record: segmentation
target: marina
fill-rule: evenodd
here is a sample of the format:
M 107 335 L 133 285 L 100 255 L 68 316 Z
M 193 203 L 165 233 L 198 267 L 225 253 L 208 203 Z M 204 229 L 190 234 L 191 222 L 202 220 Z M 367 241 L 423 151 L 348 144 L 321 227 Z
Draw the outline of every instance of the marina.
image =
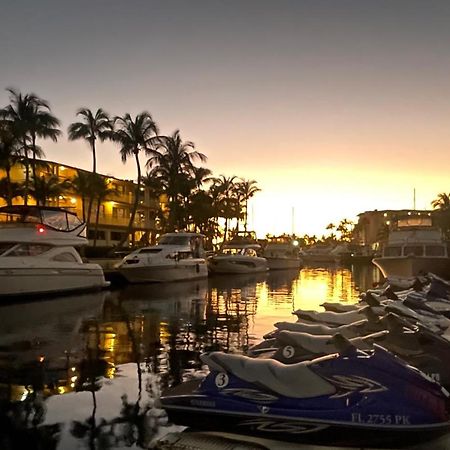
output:
M 326 449 L 341 448 L 328 441 L 326 447 L 321 441 L 306 445 L 299 438 L 294 443 L 271 438 L 229 434 L 225 429 L 218 433 L 194 432 L 186 433 L 185 428 L 171 423 L 161 405 L 159 398 L 167 388 L 206 375 L 207 369 L 199 356 L 205 352 L 221 351 L 238 355 L 259 344 L 276 323 L 286 322 L 296 324 L 294 312 L 300 309 L 322 311 L 324 302 L 355 308 L 362 295 L 382 278 L 376 266 L 364 266 L 351 269 L 337 266 L 333 268 L 308 268 L 229 276 L 217 275 L 204 279 L 166 283 L 133 284 L 100 292 L 1 304 L 0 327 L 2 409 L 2 417 L 9 417 L 8 440 L 20 431 L 24 443 L 33 438 L 55 443 L 59 449 L 91 448 L 102 439 L 109 443 L 111 449 L 120 449 L 123 442 L 133 443 L 139 448 L 183 448 L 183 442 L 194 442 L 199 450 L 215 442 L 220 448 L 235 445 L 251 448 L 309 448 Z M 445 449 L 445 437 L 433 441 L 434 448 Z M 25 417 L 20 414 L 24 408 L 30 412 Z M 411 444 L 408 448 L 429 448 Z M 10 420 L 13 410 L 15 419 Z

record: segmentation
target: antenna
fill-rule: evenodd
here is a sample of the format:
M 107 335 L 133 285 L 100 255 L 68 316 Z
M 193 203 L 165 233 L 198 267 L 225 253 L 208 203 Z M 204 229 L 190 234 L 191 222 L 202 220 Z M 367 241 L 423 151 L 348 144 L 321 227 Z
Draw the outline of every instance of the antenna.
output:
M 416 207 L 416 190 L 417 189 L 413 188 L 413 208 L 415 211 Z
M 296 208 L 292 207 L 292 233 L 291 233 L 293 237 L 295 234 L 295 209 Z

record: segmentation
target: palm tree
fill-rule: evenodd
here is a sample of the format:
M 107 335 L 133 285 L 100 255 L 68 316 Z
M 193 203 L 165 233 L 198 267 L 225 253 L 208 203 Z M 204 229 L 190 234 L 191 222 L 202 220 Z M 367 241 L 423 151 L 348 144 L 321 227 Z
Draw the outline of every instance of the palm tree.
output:
M 37 204 L 45 206 L 49 200 L 57 198 L 61 195 L 66 191 L 70 184 L 71 183 L 67 180 L 62 181 L 61 183 L 58 177 L 54 175 L 51 175 L 48 177 L 41 176 L 33 180 L 33 185 L 30 190 L 30 194 L 35 198 Z
M 20 197 L 23 193 L 22 187 L 19 183 L 11 182 L 11 180 L 6 177 L 2 177 L 4 178 L 0 178 L 0 197 L 6 202 L 8 206 L 12 206 L 12 199 L 16 197 Z
M 4 189 L 5 199 L 8 205 L 12 205 L 12 198 L 16 195 L 13 195 L 13 190 L 10 173 L 12 167 L 18 158 L 19 150 L 19 144 L 11 126 L 11 125 L 4 121 L 0 121 L 0 168 L 6 171 L 6 179 Z
M 234 218 L 239 217 L 240 208 L 239 207 L 239 202 L 235 195 L 236 191 L 236 176 L 228 177 L 220 174 L 219 178 L 214 178 L 212 186 L 210 188 L 210 194 L 214 200 L 214 205 L 217 212 L 217 216 L 225 219 L 224 237 L 223 242 L 227 240 L 229 221 Z
M 91 182 L 92 174 L 77 169 L 77 175 L 70 180 L 71 187 L 73 191 L 81 197 L 82 205 L 82 212 L 83 222 L 86 222 L 86 199 L 91 197 Z
M 450 194 L 444 193 L 440 193 L 436 196 L 438 197 L 432 201 L 431 204 L 434 209 L 443 210 L 449 210 L 450 208 Z
M 439 226 L 448 240 L 450 237 L 450 194 L 444 193 L 439 193 L 436 199 L 431 202 L 432 207 L 436 210 L 436 221 Z
M 95 198 L 96 202 L 95 230 L 93 246 L 96 246 L 99 218 L 101 203 L 109 196 L 116 193 L 116 189 L 109 188 L 107 180 L 103 177 L 97 174 L 90 174 L 91 176 L 90 185 L 92 198 Z
M 256 185 L 258 181 L 252 180 L 247 180 L 243 179 L 237 183 L 236 190 L 241 201 L 243 201 L 244 211 L 244 231 L 247 231 L 248 219 L 248 200 L 253 197 L 256 193 L 262 191 Z
M 158 128 L 151 115 L 147 112 L 143 112 L 136 116 L 134 120 L 128 113 L 121 117 L 115 117 L 114 122 L 117 126 L 116 130 L 112 132 L 111 136 L 113 141 L 119 144 L 121 157 L 123 164 L 127 161 L 128 157 L 135 157 L 137 172 L 137 184 L 135 194 L 134 202 L 130 216 L 127 232 L 118 245 L 122 246 L 127 238 L 132 232 L 133 224 L 139 202 L 141 183 L 141 169 L 139 156 L 142 151 L 148 156 L 155 153 L 155 146 L 157 142 Z
M 151 158 L 147 161 L 146 167 L 150 170 L 149 175 L 156 178 L 160 179 L 165 188 L 169 201 L 169 226 L 172 230 L 176 228 L 182 228 L 186 223 L 186 219 L 181 212 L 185 210 L 192 190 L 196 188 L 198 181 L 193 177 L 204 175 L 206 172 L 197 172 L 194 163 L 197 160 L 205 162 L 207 157 L 203 154 L 194 150 L 195 146 L 193 142 L 182 140 L 178 129 L 170 136 L 166 136 L 160 137 L 156 145 L 155 150 Z
M 111 133 L 113 128 L 109 115 L 101 108 L 97 109 L 95 115 L 89 108 L 82 108 L 77 111 L 77 116 L 81 116 L 82 122 L 75 122 L 69 125 L 68 130 L 68 138 L 73 141 L 76 140 L 83 139 L 88 142 L 91 148 L 93 161 L 93 166 L 92 173 L 96 174 L 96 140 L 98 139 L 102 142 L 111 137 Z M 89 221 L 90 219 L 93 200 L 93 196 L 89 196 L 88 214 L 87 215 Z
M 48 102 L 40 98 L 34 93 L 22 95 L 19 91 L 11 88 L 6 89 L 10 94 L 10 104 L 0 111 L 0 116 L 12 126 L 14 133 L 20 141 L 22 148 L 26 170 L 24 203 L 27 204 L 29 187 L 29 152 L 31 149 L 32 155 L 32 171 L 34 182 L 37 183 L 38 178 L 36 175 L 36 158 L 45 156 L 43 151 L 37 146 L 37 138 L 49 138 L 56 142 L 61 133 L 59 129 L 60 122 L 56 117 L 51 114 Z M 37 186 L 35 186 L 35 191 L 37 190 Z

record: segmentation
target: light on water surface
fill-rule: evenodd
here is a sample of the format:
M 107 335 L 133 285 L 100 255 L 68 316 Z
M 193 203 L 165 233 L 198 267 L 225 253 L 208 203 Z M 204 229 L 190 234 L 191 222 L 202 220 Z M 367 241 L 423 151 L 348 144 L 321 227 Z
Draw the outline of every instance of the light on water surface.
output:
M 3 376 L 0 387 L 3 401 L 1 415 L 18 417 L 10 429 L 22 432 L 22 438 L 56 441 L 58 449 L 93 448 L 91 443 L 101 437 L 108 440 L 111 450 L 131 445 L 144 447 L 161 432 L 159 425 L 164 424 L 164 412 L 154 408 L 160 389 L 204 373 L 199 356 L 202 352 L 214 350 L 242 352 L 250 345 L 258 343 L 264 334 L 272 330 L 275 322 L 297 320 L 292 312 L 299 308 L 319 311 L 324 301 L 357 303 L 359 294 L 379 279 L 371 267 L 358 272 L 343 268 L 321 269 L 305 269 L 298 271 L 274 271 L 269 273 L 233 276 L 219 276 L 204 280 L 156 285 L 132 285 L 119 289 L 89 294 L 6 304 L 0 307 L 0 344 L 3 356 L 1 366 Z M 147 416 L 150 411 L 158 411 L 151 421 Z

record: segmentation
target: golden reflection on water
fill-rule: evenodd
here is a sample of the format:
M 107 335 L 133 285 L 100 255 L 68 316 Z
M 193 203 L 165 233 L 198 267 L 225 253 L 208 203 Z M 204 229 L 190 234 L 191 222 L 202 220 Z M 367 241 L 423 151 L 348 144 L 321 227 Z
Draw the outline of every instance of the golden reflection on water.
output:
M 299 273 L 295 273 L 291 279 L 285 274 L 275 274 L 275 281 L 271 287 L 271 274 L 266 282 L 256 287 L 256 292 L 260 293 L 257 299 L 257 312 L 252 321 L 252 326 L 249 331 L 252 343 L 259 341 L 264 334 L 272 330 L 274 322 L 285 321 L 293 322 L 297 318 L 291 314 L 297 309 L 315 310 L 319 311 L 324 309 L 319 305 L 326 301 L 332 302 L 355 303 L 359 300 L 360 291 L 354 281 L 352 273 L 349 269 L 344 268 L 322 269 L 304 268 Z M 280 279 L 285 275 L 284 280 Z

